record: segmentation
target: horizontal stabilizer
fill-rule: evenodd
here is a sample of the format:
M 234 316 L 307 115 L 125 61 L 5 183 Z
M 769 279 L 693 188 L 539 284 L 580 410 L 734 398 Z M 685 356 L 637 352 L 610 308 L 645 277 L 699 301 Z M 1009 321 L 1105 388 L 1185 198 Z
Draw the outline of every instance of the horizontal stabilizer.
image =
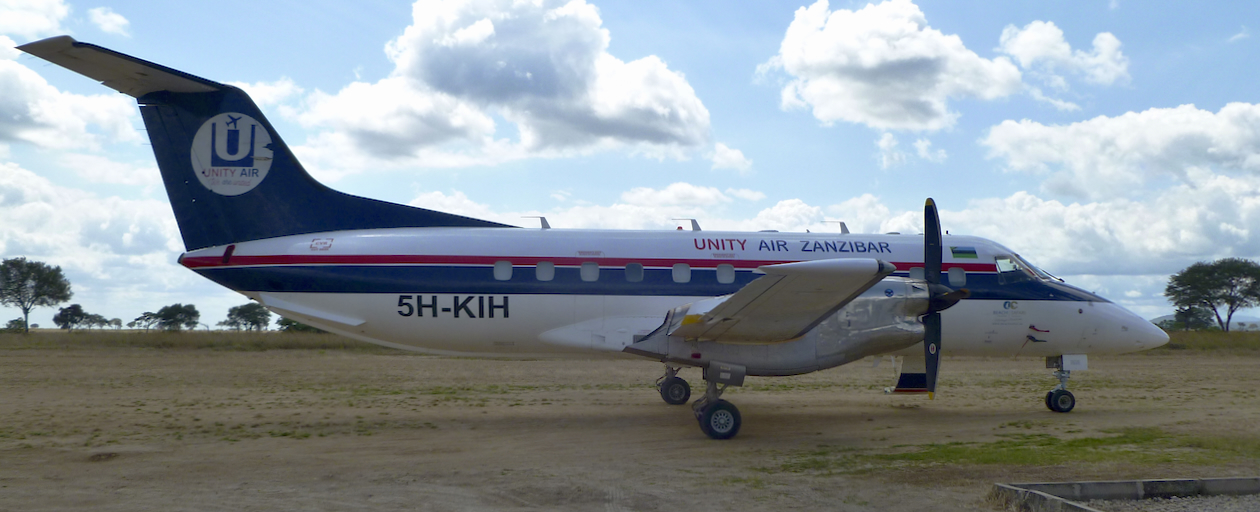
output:
M 57 36 L 21 45 L 16 48 L 96 80 L 108 87 L 136 98 L 152 92 L 163 91 L 186 93 L 213 92 L 224 88 L 221 84 L 91 44 L 78 42 L 69 36 Z
M 758 269 L 766 275 L 753 281 L 732 295 L 699 301 L 675 310 L 675 316 L 680 313 L 684 315 L 679 326 L 668 334 L 690 340 L 754 344 L 777 343 L 799 338 L 896 269 L 892 264 L 874 259 L 829 259 L 763 266 Z

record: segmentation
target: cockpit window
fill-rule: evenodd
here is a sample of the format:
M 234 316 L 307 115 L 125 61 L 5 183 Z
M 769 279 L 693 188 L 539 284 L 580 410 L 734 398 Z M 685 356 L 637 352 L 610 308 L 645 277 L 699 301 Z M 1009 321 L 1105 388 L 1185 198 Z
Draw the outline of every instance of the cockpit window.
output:
M 995 261 L 999 275 L 999 282 L 1002 284 L 1010 284 L 1032 280 L 1059 280 L 1059 279 L 1040 269 L 1028 263 L 1017 255 L 1013 254 L 1008 256 L 996 256 Z
M 1034 280 L 1034 275 L 1023 262 L 1023 261 L 1012 255 L 1013 256 L 997 256 L 995 259 L 999 277 L 1000 284 L 1012 284 L 1020 282 Z

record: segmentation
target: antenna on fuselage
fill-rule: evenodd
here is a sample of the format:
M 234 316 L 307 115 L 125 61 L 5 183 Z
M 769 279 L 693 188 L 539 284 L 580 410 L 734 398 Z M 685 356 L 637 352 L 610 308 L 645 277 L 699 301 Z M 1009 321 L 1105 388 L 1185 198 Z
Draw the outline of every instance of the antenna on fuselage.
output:
M 679 221 L 682 220 L 689 220 L 691 225 L 691 231 L 702 231 L 696 219 L 690 218 L 674 218 L 673 220 Z
M 552 229 L 548 222 L 544 216 L 522 216 L 522 218 L 536 218 L 540 220 L 541 224 L 541 229 Z
M 841 234 L 850 234 L 850 231 L 844 221 L 824 220 L 823 223 L 838 223 L 840 227 Z

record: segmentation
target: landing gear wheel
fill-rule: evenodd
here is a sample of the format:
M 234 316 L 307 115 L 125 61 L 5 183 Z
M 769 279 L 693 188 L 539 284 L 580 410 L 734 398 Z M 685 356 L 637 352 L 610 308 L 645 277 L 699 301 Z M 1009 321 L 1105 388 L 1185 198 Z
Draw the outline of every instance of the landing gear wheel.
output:
M 707 405 L 699 412 L 698 419 L 702 430 L 709 438 L 720 440 L 732 438 L 737 434 L 741 425 L 741 417 L 737 408 L 730 402 L 723 400 L 719 400 L 711 404 Z
M 679 405 L 687 403 L 691 394 L 690 386 L 684 379 L 677 377 L 667 377 L 661 383 L 659 387 L 660 395 L 665 402 L 672 405 Z
M 1075 399 L 1073 394 L 1066 390 L 1056 390 L 1052 391 L 1048 399 L 1052 411 L 1063 413 L 1071 412 L 1075 405 Z
M 1049 391 L 1045 396 L 1044 402 L 1047 409 L 1053 411 L 1055 410 L 1051 402 L 1051 398 L 1054 391 Z

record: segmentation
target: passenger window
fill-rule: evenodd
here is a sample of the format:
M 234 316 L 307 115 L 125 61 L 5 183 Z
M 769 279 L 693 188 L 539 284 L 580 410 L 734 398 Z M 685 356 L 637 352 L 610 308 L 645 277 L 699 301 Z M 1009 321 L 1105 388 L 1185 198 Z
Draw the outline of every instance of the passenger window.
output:
M 689 265 L 684 263 L 679 263 L 672 266 L 673 281 L 677 283 L 689 283 L 691 279 L 691 269 Z
M 595 262 L 582 262 L 580 269 L 580 276 L 582 281 L 589 282 L 597 281 L 599 277 L 599 265 Z
M 948 270 L 948 281 L 951 287 L 961 287 L 966 285 L 966 273 L 964 269 L 959 267 L 953 267 Z
M 551 281 L 554 279 L 555 271 L 555 267 L 553 262 L 545 261 L 539 261 L 536 266 L 536 279 L 539 281 Z
M 909 269 L 909 278 L 917 280 L 925 280 L 925 271 L 923 267 L 913 267 Z
M 628 263 L 625 268 L 625 274 L 627 282 L 641 282 L 644 278 L 644 270 L 642 265 L 638 263 Z
M 494 265 L 494 277 L 496 280 L 505 281 L 511 279 L 513 271 L 512 263 L 509 261 L 496 261 Z
M 730 284 L 734 282 L 735 278 L 735 270 L 732 264 L 721 264 L 716 268 L 717 280 L 720 284 Z

